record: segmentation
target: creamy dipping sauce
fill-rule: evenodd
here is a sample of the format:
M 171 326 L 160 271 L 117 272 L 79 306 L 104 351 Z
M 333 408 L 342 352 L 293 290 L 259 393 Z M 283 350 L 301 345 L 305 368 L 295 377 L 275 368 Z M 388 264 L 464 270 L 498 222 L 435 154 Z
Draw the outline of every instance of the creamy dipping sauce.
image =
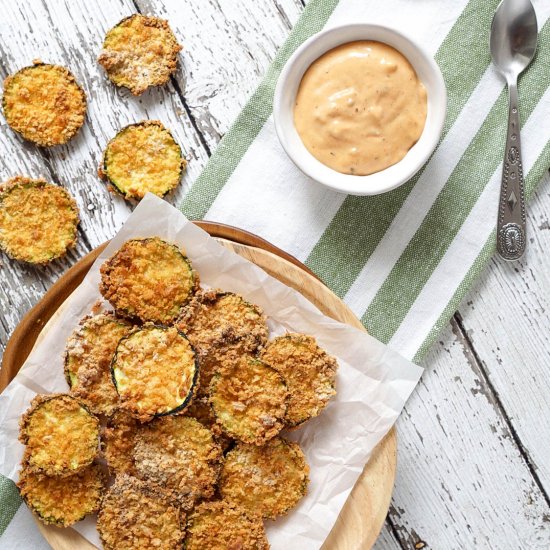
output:
M 374 41 L 356 41 L 342 45 L 327 52 L 313 63 L 304 74 L 298 90 L 294 111 L 294 121 L 296 129 L 308 151 L 323 164 L 341 173 L 357 175 L 368 175 L 382 170 L 400 161 L 421 136 L 425 124 L 427 108 L 427 94 L 414 69 L 402 54 L 387 44 Z

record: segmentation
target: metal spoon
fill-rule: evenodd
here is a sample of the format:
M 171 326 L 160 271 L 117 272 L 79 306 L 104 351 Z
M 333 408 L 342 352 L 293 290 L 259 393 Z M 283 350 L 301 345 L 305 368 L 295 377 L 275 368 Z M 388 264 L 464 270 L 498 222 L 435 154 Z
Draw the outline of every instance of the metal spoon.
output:
M 520 73 L 528 67 L 535 53 L 538 33 L 536 15 L 530 0 L 502 0 L 497 9 L 492 21 L 490 41 L 490 48 L 493 62 L 506 79 L 509 92 L 509 113 L 507 137 L 502 176 L 497 226 L 497 251 L 504 260 L 517 260 L 524 254 L 526 243 L 526 229 L 523 174 L 521 157 L 520 124 L 518 104 L 517 79 Z

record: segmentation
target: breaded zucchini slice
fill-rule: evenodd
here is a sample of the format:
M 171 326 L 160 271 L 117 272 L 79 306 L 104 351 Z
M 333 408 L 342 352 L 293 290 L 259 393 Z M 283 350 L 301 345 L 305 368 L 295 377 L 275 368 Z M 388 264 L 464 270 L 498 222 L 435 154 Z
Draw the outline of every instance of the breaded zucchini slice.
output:
M 21 496 L 29 508 L 43 523 L 50 524 L 60 527 L 67 527 L 79 521 L 89 514 L 96 512 L 99 508 L 105 483 L 105 476 L 99 465 L 93 464 L 76 474 L 66 477 L 57 477 L 34 473 L 24 467 L 20 474 L 18 484 Z
M 98 61 L 103 66 L 109 78 L 115 85 L 128 88 L 134 96 L 144 92 L 149 86 L 159 86 L 168 82 L 171 76 L 176 70 L 178 53 L 182 48 L 178 43 L 167 21 L 154 17 L 135 14 L 120 21 L 117 25 L 107 32 Z
M 287 426 L 294 427 L 320 414 L 335 393 L 335 384 L 338 365 L 336 359 L 328 354 L 317 345 L 315 338 L 303 334 L 289 333 L 270 341 L 261 354 L 261 359 L 267 363 L 281 374 L 287 383 L 290 396 L 286 416 Z
M 65 476 L 77 473 L 90 465 L 98 453 L 99 441 L 99 422 L 78 399 L 66 394 L 53 394 L 51 395 L 39 395 L 34 398 L 30 407 L 21 418 L 19 439 L 26 447 L 23 462 L 27 464 L 29 471 L 54 476 Z
M 199 375 L 198 363 L 194 349 L 183 333 L 179 332 L 175 327 L 165 327 L 147 324 L 140 328 L 136 328 L 119 341 L 111 365 L 112 377 L 120 398 L 120 406 L 141 421 L 147 421 L 155 417 L 183 411 L 193 397 L 193 391 Z
M 186 416 L 192 417 L 200 422 L 205 427 L 212 431 L 216 442 L 218 443 L 224 452 L 232 445 L 233 441 L 228 435 L 224 434 L 217 422 L 208 397 L 204 396 L 202 397 L 195 397 L 185 412 Z
M 177 505 L 169 500 L 159 488 L 128 475 L 122 474 L 116 477 L 115 482 L 104 496 L 98 516 L 97 527 L 103 546 L 104 550 L 173 550 L 181 548 L 183 543 L 185 517 Z
M 81 398 L 93 413 L 97 414 L 112 415 L 118 406 L 118 395 L 113 383 L 110 366 L 117 345 L 121 338 L 131 330 L 131 326 L 125 321 L 117 318 L 112 313 L 105 313 L 94 316 L 89 316 L 81 320 L 79 327 L 73 332 L 66 345 L 64 365 L 65 369 L 65 376 L 71 390 L 71 394 Z
M 148 191 L 161 197 L 176 187 L 180 181 L 186 165 L 186 161 L 179 146 L 174 139 L 170 131 L 159 121 L 144 121 L 139 123 L 129 125 L 119 131 L 115 137 L 108 143 L 99 172 L 100 177 L 109 181 L 113 189 L 127 199 L 141 200 Z
M 229 549 L 248 550 L 269 550 L 269 545 L 261 517 L 233 504 L 223 501 L 202 502 L 195 508 L 188 518 L 187 523 L 187 528 L 184 546 L 186 550 L 225 550 Z
M 32 66 L 23 68 L 16 73 L 6 78 L 4 82 L 3 107 L 4 115 L 9 126 L 27 140 L 46 147 L 64 144 L 72 138 L 84 123 L 86 111 L 86 96 L 70 71 L 64 67 L 35 61 Z
M 262 517 L 273 519 L 288 512 L 305 495 L 307 490 L 309 469 L 303 453 L 298 444 L 276 437 L 262 447 L 254 445 L 239 443 L 226 455 L 220 478 L 219 489 L 223 498 L 237 504 L 254 513 L 259 513 Z
M 77 204 L 71 195 L 62 187 L 48 183 L 41 179 L 32 179 L 22 176 L 17 176 L 7 181 L 0 193 L 0 248 L 13 259 L 34 264 L 45 264 L 64 255 L 76 242 L 79 217 Z
M 210 431 L 193 418 L 182 416 L 169 416 L 156 419 L 141 428 L 135 437 L 134 462 L 139 477 L 147 480 L 160 486 L 186 510 L 190 510 L 198 499 L 212 497 L 218 479 L 222 458 L 222 452 Z
M 124 411 L 119 410 L 110 417 L 103 432 L 102 443 L 102 447 L 103 455 L 107 463 L 110 473 L 116 475 L 123 473 L 135 475 L 135 471 L 133 459 L 134 442 L 135 436 L 140 425 L 139 421 Z
M 210 390 L 210 399 L 217 422 L 225 433 L 234 438 L 244 442 L 261 445 L 278 434 L 284 426 L 284 420 L 287 406 L 288 394 L 286 383 L 280 374 L 265 363 L 251 356 L 242 356 L 240 361 L 218 371 L 213 377 Z
M 179 248 L 156 237 L 128 241 L 107 261 L 101 267 L 101 278 L 100 291 L 120 315 L 131 318 L 136 318 L 144 322 L 148 321 L 166 324 L 172 323 L 178 316 L 182 307 L 192 296 L 199 286 L 199 275 L 193 270 L 189 260 Z

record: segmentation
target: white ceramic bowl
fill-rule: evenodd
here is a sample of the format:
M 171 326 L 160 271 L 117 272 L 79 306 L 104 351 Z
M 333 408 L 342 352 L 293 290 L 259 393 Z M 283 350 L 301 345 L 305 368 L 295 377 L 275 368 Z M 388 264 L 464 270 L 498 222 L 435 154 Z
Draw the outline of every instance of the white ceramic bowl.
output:
M 411 178 L 428 159 L 438 143 L 442 130 L 446 113 L 447 94 L 442 74 L 436 62 L 417 45 L 401 33 L 388 27 L 366 23 L 345 25 L 323 31 L 313 36 L 301 45 L 288 60 L 281 73 L 275 89 L 273 111 L 275 126 L 280 142 L 288 155 L 301 171 L 314 180 L 337 191 L 355 195 L 375 195 L 394 189 Z M 420 138 L 401 161 L 379 172 L 365 176 L 348 175 L 336 171 L 319 162 L 305 147 L 295 127 L 293 114 L 296 95 L 304 73 L 312 63 L 326 52 L 342 44 L 359 40 L 373 40 L 388 44 L 403 54 L 412 65 L 427 91 L 427 117 L 424 129 Z

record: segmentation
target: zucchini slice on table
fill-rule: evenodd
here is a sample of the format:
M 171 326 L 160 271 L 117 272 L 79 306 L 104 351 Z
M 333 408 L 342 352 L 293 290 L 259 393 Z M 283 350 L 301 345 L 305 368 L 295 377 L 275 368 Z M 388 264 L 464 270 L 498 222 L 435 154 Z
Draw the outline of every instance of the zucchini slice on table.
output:
M 170 550 L 182 548 L 185 517 L 177 505 L 169 500 L 159 487 L 154 487 L 145 482 L 124 474 L 116 477 L 115 482 L 104 496 L 98 516 L 97 527 L 103 546 L 104 550 L 128 550 L 147 549 Z
M 148 324 L 132 331 L 119 341 L 111 366 L 113 380 L 120 399 L 121 407 L 142 422 L 150 420 L 154 417 L 173 414 L 184 410 L 192 398 L 199 371 L 195 351 L 185 336 L 174 327 L 164 327 Z
M 146 121 L 126 126 L 108 143 L 99 172 L 100 177 L 107 180 L 111 185 L 113 189 L 127 199 L 141 200 L 148 191 L 161 197 L 176 187 L 180 181 L 186 165 L 186 161 L 179 146 L 174 139 L 170 131 L 159 121 Z
M 86 468 L 77 474 L 66 477 L 56 477 L 33 473 L 24 467 L 20 473 L 19 480 L 17 484 L 22 498 L 29 508 L 42 522 L 60 527 L 67 527 L 79 521 L 89 514 L 96 512 L 99 508 L 105 483 L 105 476 L 100 466 L 95 464 Z
M 107 32 L 98 61 L 103 66 L 109 78 L 115 85 L 128 88 L 135 95 L 142 94 L 149 86 L 159 86 L 167 83 L 176 70 L 177 64 L 177 55 L 182 48 L 178 43 L 167 21 L 155 17 L 136 14 L 122 20 L 114 27 Z
M 111 304 L 119 315 L 140 320 L 144 322 L 149 321 L 170 325 L 178 316 L 182 307 L 192 296 L 199 286 L 199 276 L 193 269 L 189 260 L 179 248 L 156 237 L 126 241 L 114 255 L 101 266 L 101 278 L 100 291 Z
M 287 384 L 290 396 L 286 416 L 286 424 L 290 427 L 296 426 L 320 414 L 335 393 L 336 374 L 338 366 L 336 359 L 328 354 L 318 346 L 314 337 L 302 334 L 290 333 L 270 341 L 259 357 L 283 376 Z
M 184 546 L 186 550 L 225 550 L 229 549 L 250 550 L 269 550 L 269 545 L 261 517 L 235 505 L 222 501 L 202 502 L 196 507 L 188 518 L 185 542 Z
M 219 490 L 223 498 L 265 518 L 273 518 L 288 513 L 307 492 L 309 468 L 299 444 L 276 437 L 262 447 L 239 442 L 226 456 L 220 479 Z
M 4 82 L 3 109 L 6 120 L 10 127 L 24 138 L 39 145 L 48 147 L 63 144 L 73 137 L 84 123 L 86 111 L 86 96 L 70 71 L 62 66 L 47 64 L 37 61 L 34 65 L 23 68 L 16 73 L 6 78 Z
M 124 411 L 119 410 L 110 417 L 103 432 L 102 447 L 103 455 L 106 461 L 110 474 L 117 475 L 123 473 L 134 475 L 135 471 L 133 459 L 134 442 L 136 433 L 140 425 L 139 421 Z
M 99 443 L 99 422 L 78 399 L 66 394 L 54 394 L 50 395 L 40 395 L 34 398 L 30 407 L 22 417 L 20 427 L 20 441 L 26 445 L 23 461 L 30 472 L 41 473 L 52 476 L 65 476 L 77 473 L 90 465 L 98 453 Z
M 34 264 L 45 264 L 64 255 L 76 242 L 79 217 L 78 208 L 74 199 L 64 188 L 48 183 L 41 179 L 33 179 L 22 176 L 16 176 L 5 183 L 0 193 L 0 248 L 13 259 Z
M 213 496 L 218 478 L 222 459 L 222 451 L 210 431 L 193 418 L 182 416 L 169 416 L 156 419 L 141 428 L 135 437 L 134 464 L 140 478 L 145 479 L 160 486 L 186 510 L 190 510 L 197 500 Z
M 112 415 L 118 406 L 118 396 L 111 375 L 110 365 L 117 345 L 121 338 L 131 330 L 131 326 L 125 321 L 117 318 L 112 313 L 105 313 L 94 316 L 89 316 L 81 320 L 79 327 L 75 330 L 67 342 L 65 354 L 65 375 L 72 394 L 82 399 L 94 414 Z
M 223 368 L 214 375 L 210 390 L 210 398 L 213 410 L 218 423 L 226 434 L 243 442 L 261 445 L 278 434 L 284 426 L 284 419 L 287 407 L 288 392 L 286 384 L 280 374 L 265 363 L 251 356 L 242 356 L 240 360 L 227 367 Z

